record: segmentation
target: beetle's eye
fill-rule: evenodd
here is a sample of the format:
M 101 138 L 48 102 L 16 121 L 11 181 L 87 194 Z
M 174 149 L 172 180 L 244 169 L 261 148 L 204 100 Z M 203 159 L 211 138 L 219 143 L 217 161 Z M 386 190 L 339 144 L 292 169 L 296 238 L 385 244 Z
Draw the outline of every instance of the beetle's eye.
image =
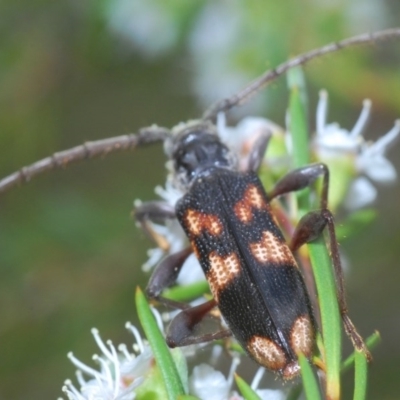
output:
M 189 153 L 184 154 L 180 161 L 180 164 L 185 167 L 188 168 L 194 168 L 198 163 L 198 161 L 194 153 L 191 152 Z

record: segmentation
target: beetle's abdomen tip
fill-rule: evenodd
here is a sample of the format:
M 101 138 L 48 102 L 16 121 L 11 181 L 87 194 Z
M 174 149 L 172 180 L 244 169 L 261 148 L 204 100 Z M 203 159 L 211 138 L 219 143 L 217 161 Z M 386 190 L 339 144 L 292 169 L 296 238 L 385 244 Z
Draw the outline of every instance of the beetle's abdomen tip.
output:
M 294 378 L 298 375 L 300 371 L 300 367 L 297 361 L 293 361 L 285 366 L 285 367 L 282 371 L 282 378 L 285 380 L 289 380 Z

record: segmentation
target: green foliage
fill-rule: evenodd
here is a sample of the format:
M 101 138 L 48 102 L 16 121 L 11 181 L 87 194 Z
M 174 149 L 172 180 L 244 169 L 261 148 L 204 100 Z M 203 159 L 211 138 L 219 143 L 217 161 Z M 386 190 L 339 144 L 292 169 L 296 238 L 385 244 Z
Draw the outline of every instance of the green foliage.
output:
M 235 375 L 235 381 L 243 397 L 247 400 L 261 400 L 260 398 L 254 390 L 248 385 L 246 381 L 236 374 Z
M 179 396 L 184 394 L 184 390 L 181 378 L 179 374 L 175 363 L 172 357 L 170 350 L 166 344 L 164 337 L 161 332 L 160 332 L 155 319 L 144 295 L 140 288 L 137 288 L 135 300 L 140 322 L 152 349 L 156 362 L 161 372 L 167 395 L 169 400 L 174 400 Z

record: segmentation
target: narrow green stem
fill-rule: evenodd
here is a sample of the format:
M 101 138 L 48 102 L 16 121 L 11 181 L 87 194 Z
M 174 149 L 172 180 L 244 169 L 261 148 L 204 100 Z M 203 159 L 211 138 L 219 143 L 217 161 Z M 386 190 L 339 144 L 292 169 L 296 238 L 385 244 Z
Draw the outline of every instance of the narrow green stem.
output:
M 315 376 L 313 371 L 308 361 L 304 355 L 300 354 L 299 361 L 302 373 L 302 379 L 305 393 L 307 399 L 317 400 L 321 400 L 321 395 L 319 389 L 318 383 Z
M 157 364 L 160 369 L 168 396 L 168 400 L 176 400 L 178 396 L 183 395 L 184 391 L 183 386 L 174 361 L 166 344 L 163 336 L 158 327 L 149 305 L 139 286 L 136 290 L 136 295 L 135 297 L 137 310 L 140 322 L 151 347 Z
M 320 238 L 309 244 L 308 247 L 318 294 L 318 302 L 320 307 L 322 331 L 324 346 L 324 357 L 326 372 L 326 394 L 328 399 L 340 399 L 340 371 L 341 349 L 341 322 L 338 304 L 336 294 L 336 284 L 331 263 L 331 259 L 328 253 L 325 242 L 323 237 Z

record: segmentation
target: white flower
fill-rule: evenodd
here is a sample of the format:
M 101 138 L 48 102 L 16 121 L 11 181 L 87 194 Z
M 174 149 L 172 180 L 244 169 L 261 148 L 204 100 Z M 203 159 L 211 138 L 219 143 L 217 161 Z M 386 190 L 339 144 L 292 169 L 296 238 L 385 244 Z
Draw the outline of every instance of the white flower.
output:
M 238 154 L 247 154 L 251 148 L 253 143 L 258 139 L 260 135 L 282 131 L 282 128 L 269 120 L 261 117 L 246 117 L 240 120 L 240 122 L 234 127 L 229 127 L 227 126 L 225 113 L 220 112 L 217 117 L 217 124 L 218 134 L 221 140 L 230 147 L 231 150 Z
M 217 99 L 225 97 L 232 93 L 232 88 L 240 88 L 245 86 L 253 77 L 251 73 L 245 70 L 241 64 L 235 63 L 235 56 L 237 52 L 237 44 L 240 40 L 243 29 L 243 6 L 238 2 L 205 2 L 204 6 L 199 12 L 197 17 L 193 22 L 189 37 L 188 46 L 192 62 L 193 75 L 192 84 L 194 91 L 202 103 L 207 106 Z M 264 100 L 262 96 L 257 96 L 250 106 L 245 104 L 243 109 L 261 110 Z M 237 112 L 244 113 L 242 107 Z
M 245 117 L 234 127 L 227 126 L 225 114 L 221 112 L 217 117 L 217 128 L 220 139 L 237 155 L 239 164 L 239 169 L 243 170 L 247 168 L 248 157 L 251 150 L 257 139 L 262 135 L 270 133 L 272 136 L 267 149 L 268 157 L 264 158 L 264 162 L 271 168 L 280 168 L 283 166 L 288 169 L 288 159 L 284 141 L 285 137 L 285 132 L 283 128 L 268 119 L 260 117 Z
M 163 237 L 170 246 L 167 252 L 157 247 L 147 251 L 149 259 L 143 264 L 142 269 L 147 272 L 157 265 L 166 254 L 173 254 L 182 250 L 188 246 L 188 239 L 177 219 L 166 219 L 163 225 L 150 222 L 152 228 L 155 232 Z M 177 283 L 181 285 L 185 285 L 205 279 L 204 274 L 196 257 L 192 254 L 187 258 L 177 279 Z M 157 186 L 155 189 L 155 193 L 171 206 L 175 207 L 177 201 L 182 197 L 183 193 L 174 186 L 172 182 L 172 178 L 168 177 L 165 187 Z M 135 207 L 141 204 L 141 200 L 135 200 Z
M 184 232 L 179 223 L 176 219 L 166 219 L 163 225 L 150 222 L 149 223 L 154 231 L 165 239 L 169 246 L 167 254 L 172 254 L 181 250 L 188 246 L 187 238 Z M 142 266 L 143 271 L 147 272 L 157 265 L 160 261 L 166 254 L 164 250 L 158 247 L 147 250 L 147 253 L 149 257 L 147 261 Z M 136 206 L 139 203 L 135 202 Z
M 176 219 L 166 219 L 163 225 L 148 221 L 154 231 L 165 239 L 169 246 L 168 255 L 184 249 L 187 245 L 187 238 L 182 228 Z M 157 186 L 155 189 L 156 194 L 160 196 L 164 201 L 173 207 L 175 207 L 176 202 L 182 197 L 182 192 L 175 188 L 172 182 L 168 177 L 165 187 Z M 143 263 L 142 269 L 147 272 L 157 265 L 161 259 L 165 255 L 165 251 L 158 247 L 147 251 L 149 258 L 144 265 Z M 142 204 L 141 200 L 135 200 L 134 205 L 136 208 Z
M 93 360 L 99 364 L 99 368 L 95 369 L 78 360 L 72 353 L 67 354 L 69 358 L 78 369 L 76 373 L 80 389 L 76 388 L 70 380 L 66 380 L 62 390 L 67 395 L 69 400 L 133 400 L 137 397 L 135 391 L 142 383 L 146 385 L 146 379 L 152 379 L 151 371 L 155 364 L 151 349 L 146 341 L 142 339 L 137 329 L 129 321 L 125 327 L 133 334 L 136 342 L 133 347 L 134 353 L 129 352 L 126 345 L 118 345 L 118 352 L 111 341 L 104 342 L 101 338 L 97 329 L 92 329 L 93 336 L 102 354 L 93 356 Z M 190 395 L 196 396 L 203 400 L 244 400 L 236 391 L 232 390 L 235 372 L 240 362 L 240 355 L 233 355 L 231 366 L 227 377 L 221 372 L 216 370 L 208 364 L 202 364 L 195 366 L 189 380 L 189 391 L 185 383 L 184 386 Z M 250 387 L 264 400 L 282 400 L 284 396 L 282 390 L 257 389 L 265 372 L 265 368 L 260 367 L 254 377 Z M 222 346 L 214 346 L 211 356 L 211 363 L 216 362 L 222 351 Z M 160 314 L 153 308 L 152 310 L 160 330 L 164 330 Z M 186 362 L 185 369 L 180 370 L 181 379 L 185 380 L 186 374 Z M 156 393 L 153 380 L 149 388 L 153 394 Z M 199 345 L 188 346 L 199 349 Z M 179 363 L 179 356 L 175 361 Z
M 189 380 L 189 385 L 190 393 L 198 397 L 202 400 L 214 400 L 243 399 L 238 396 L 236 392 L 232 392 L 231 388 L 232 388 L 234 373 L 241 360 L 237 357 L 233 357 L 232 363 L 227 379 L 221 372 L 216 370 L 208 364 L 201 364 L 195 367 L 194 368 Z
M 108 7 L 105 9 L 107 16 L 110 29 L 125 40 L 128 43 L 132 43 L 145 56 L 149 58 L 154 58 L 162 55 L 168 52 L 177 43 L 181 28 L 177 22 L 178 15 L 174 14 L 174 9 L 169 7 L 163 7 L 156 3 L 148 0 L 117 0 L 108 3 Z M 124 49 L 129 48 L 126 45 Z
M 326 91 L 321 91 L 316 116 L 316 135 L 313 144 L 318 159 L 328 164 L 337 162 L 347 161 L 351 163 L 354 176 L 364 175 L 376 182 L 387 183 L 396 180 L 396 170 L 390 161 L 385 157 L 385 153 L 398 137 L 400 132 L 400 120 L 395 121 L 394 127 L 387 133 L 375 142 L 366 142 L 362 135 L 367 123 L 370 114 L 371 100 L 365 100 L 359 118 L 351 131 L 342 128 L 336 123 L 327 123 L 328 96 Z M 348 209 L 354 209 L 362 207 L 372 202 L 376 197 L 377 191 L 368 179 L 363 176 L 358 176 L 353 181 L 348 189 L 344 204 Z M 331 167 L 331 172 L 335 174 L 335 167 Z
M 191 254 L 187 259 L 184 264 L 178 276 L 177 280 L 177 284 L 182 285 L 188 285 L 197 282 L 206 280 L 203 271 L 198 260 L 194 254 Z
M 273 389 L 258 389 L 258 387 L 265 373 L 265 368 L 261 367 L 257 370 L 257 371 L 255 375 L 251 384 L 251 388 L 255 391 L 262 400 L 284 400 L 286 397 L 285 393 L 281 390 Z
M 397 176 L 396 171 L 391 162 L 384 157 L 386 150 L 392 145 L 399 135 L 400 129 L 400 120 L 396 120 L 394 126 L 390 131 L 380 138 L 374 143 L 362 143 L 360 155 L 357 157 L 356 164 L 358 170 L 365 173 L 369 178 L 377 182 L 381 182 L 383 183 L 396 181 Z
M 331 186 L 329 204 L 334 209 L 341 203 L 348 209 L 355 209 L 360 208 L 374 201 L 377 195 L 377 190 L 370 181 L 382 183 L 389 183 L 394 181 L 397 175 L 394 166 L 385 156 L 386 152 L 398 137 L 400 132 L 400 120 L 396 121 L 394 127 L 387 133 L 375 142 L 367 142 L 362 135 L 370 115 L 371 101 L 365 100 L 359 117 L 351 131 L 341 128 L 338 123 L 327 123 L 328 101 L 328 96 L 325 91 L 321 91 L 316 114 L 316 134 L 312 142 L 312 146 L 317 160 L 326 163 L 330 169 L 331 175 Z M 265 118 L 247 117 L 240 121 L 236 127 L 227 127 L 225 115 L 220 113 L 217 119 L 217 128 L 222 141 L 228 145 L 239 157 L 239 169 L 245 169 L 247 165 L 247 158 L 254 143 L 261 133 L 270 131 L 273 135 L 268 147 L 268 155 L 265 159 L 269 173 L 277 177 L 282 176 L 290 168 L 290 155 L 292 151 L 292 143 L 290 134 L 284 135 L 282 128 Z
M 219 371 L 216 370 L 208 364 L 201 364 L 193 369 L 193 372 L 189 380 L 190 394 L 197 396 L 202 400 L 244 400 L 236 391 L 232 390 L 234 374 L 240 362 L 239 356 L 234 356 L 232 362 L 230 370 L 227 378 Z M 284 400 L 286 397 L 285 393 L 281 390 L 269 389 L 259 389 L 258 387 L 262 379 L 266 368 L 260 367 L 256 373 L 251 384 L 251 388 L 255 391 L 262 400 Z
M 133 347 L 137 354 L 130 353 L 125 345 L 121 344 L 117 350 L 111 341 L 103 342 L 97 329 L 92 329 L 92 333 L 96 342 L 102 354 L 93 356 L 93 360 L 99 364 L 99 370 L 93 368 L 83 363 L 74 356 L 71 351 L 67 356 L 78 369 L 76 374 L 80 387 L 80 391 L 75 387 L 70 380 L 65 381 L 64 391 L 70 400 L 128 400 L 135 399 L 134 389 L 143 382 L 153 363 L 153 358 L 151 350 L 148 344 L 143 341 L 137 329 L 131 324 L 127 322 L 126 327 L 135 337 L 136 343 Z M 153 310 L 159 324 L 161 324 L 161 319 L 158 313 Z
M 286 399 L 286 395 L 282 390 L 272 389 L 259 389 L 255 391 L 262 400 L 282 400 Z

